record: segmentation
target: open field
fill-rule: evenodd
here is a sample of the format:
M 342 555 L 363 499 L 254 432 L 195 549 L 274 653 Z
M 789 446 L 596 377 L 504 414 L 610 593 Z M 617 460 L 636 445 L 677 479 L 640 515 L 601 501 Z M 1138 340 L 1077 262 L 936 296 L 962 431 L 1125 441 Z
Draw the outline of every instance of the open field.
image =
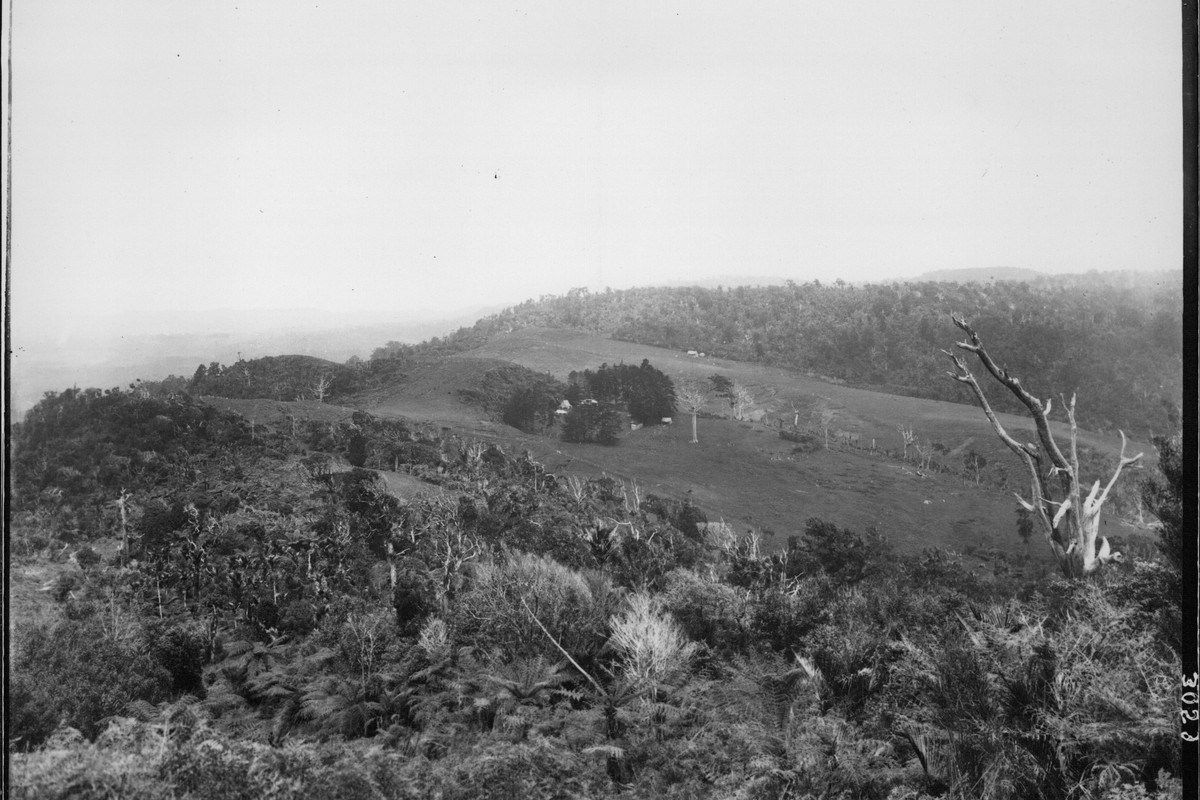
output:
M 701 380 L 718 373 L 749 388 L 764 408 L 778 416 L 791 417 L 789 400 L 805 402 L 822 401 L 840 414 L 834 426 L 860 432 L 864 442 L 871 437 L 877 438 L 879 447 L 900 447 L 897 425 L 912 425 L 919 439 L 949 440 L 977 437 L 976 448 L 990 447 L 996 438 L 982 412 L 974 404 L 937 401 L 886 394 L 829 382 L 798 372 L 750 363 L 707 357 L 691 357 L 681 352 L 620 341 L 569 331 L 522 330 L 492 338 L 486 345 L 469 353 L 474 358 L 496 358 L 552 374 L 564 380 L 570 371 L 596 367 L 603 363 L 639 363 L 645 358 L 674 379 L 688 378 Z M 1079 442 L 1104 452 L 1117 453 L 1121 444 L 1118 436 L 1079 431 Z M 1008 414 L 998 415 L 1008 430 L 1032 430 L 1032 423 L 1026 418 Z M 1059 387 L 1041 387 L 1029 379 L 1025 382 L 1040 397 Z M 1147 442 L 1131 442 L 1130 449 L 1154 453 Z M 1053 424 L 1056 434 L 1067 436 L 1065 421 Z M 985 392 L 999 394 L 1000 386 L 988 386 L 980 375 Z M 969 400 L 969 390 L 962 388 L 964 401 Z M 1079 405 L 1087 404 L 1087 397 L 1080 397 Z M 997 452 L 1004 447 L 996 441 Z
M 964 481 L 959 475 L 918 472 L 911 462 L 904 462 L 898 425 L 911 425 L 919 441 L 939 442 L 958 460 L 969 448 L 1017 473 L 1024 468 L 998 441 L 981 411 L 975 406 L 888 395 L 830 383 L 787 370 L 709 358 L 566 331 L 523 331 L 495 337 L 487 345 L 410 376 L 406 384 L 372 398 L 366 409 L 381 416 L 398 415 L 435 422 L 459 434 L 494 441 L 511 448 L 528 450 L 553 471 L 594 476 L 605 474 L 638 484 L 643 491 L 690 498 L 714 519 L 724 519 L 739 529 L 773 530 L 776 547 L 801 530 L 807 517 L 818 517 L 860 531 L 872 525 L 887 533 L 898 547 L 909 552 L 936 545 L 966 553 L 991 549 L 1024 552 L 1016 531 L 1016 501 L 1010 494 Z M 690 419 L 681 414 L 673 425 L 627 432 L 618 448 L 566 444 L 552 436 L 534 437 L 487 419 L 457 398 L 453 390 L 473 370 L 484 369 L 498 361 L 509 361 L 565 379 L 570 371 L 597 367 L 602 363 L 638 363 L 645 358 L 676 380 L 722 374 L 750 389 L 767 415 L 763 423 L 735 422 L 716 400 L 709 411 L 725 416 L 699 419 L 700 444 L 690 445 Z M 802 410 L 800 424 L 805 426 L 807 413 L 819 406 L 835 410 L 834 428 L 859 434 L 860 448 L 832 444 L 829 450 L 793 456 L 793 444 L 778 438 L 778 421 L 793 422 L 793 404 Z M 1113 455 L 1119 450 L 1119 438 L 1080 431 L 1079 443 Z M 1106 516 L 1103 533 L 1131 538 L 1145 533 Z M 1001 414 L 1002 422 L 1011 430 L 1033 432 L 1029 419 Z M 1035 560 L 1049 565 L 1044 543 L 1034 540 L 1029 551 Z M 1147 443 L 1130 443 L 1136 449 L 1154 453 Z M 1138 471 L 1130 471 L 1122 480 L 1137 480 Z
M 1025 552 L 1016 530 L 1016 502 L 1012 495 L 987 485 L 975 486 L 960 474 L 917 470 L 911 449 L 905 462 L 898 425 L 911 426 L 919 442 L 939 442 L 946 452 L 936 458 L 961 473 L 961 454 L 974 449 L 990 463 L 1018 475 L 1025 467 L 999 442 L 981 411 L 974 406 L 883 394 L 835 384 L 792 371 L 720 359 L 690 357 L 683 353 L 567 331 L 525 330 L 495 337 L 482 348 L 412 369 L 403 382 L 358 399 L 355 404 L 378 416 L 408 418 L 463 436 L 495 442 L 512 451 L 527 450 L 554 472 L 592 477 L 606 475 L 640 486 L 641 492 L 691 499 L 714 520 L 723 519 L 739 530 L 770 532 L 765 544 L 780 548 L 814 516 L 860 532 L 872 525 L 888 535 L 896 547 L 907 553 L 938 545 L 967 555 L 995 549 L 1018 554 Z M 699 444 L 690 444 L 690 417 L 679 415 L 674 424 L 626 432 L 617 448 L 563 443 L 555 435 L 531 436 L 488 418 L 481 410 L 464 402 L 456 392 L 481 372 L 508 361 L 564 379 L 569 372 L 611 363 L 639 363 L 644 358 L 676 380 L 721 374 L 749 388 L 764 415 L 760 422 L 735 421 L 722 401 L 714 400 L 699 421 Z M 830 449 L 794 454 L 795 445 L 778 437 L 778 426 L 798 420 L 803 428 L 820 407 L 834 411 L 833 429 L 858 434 L 858 447 L 831 441 Z M 223 400 L 219 402 L 261 423 L 280 424 L 280 406 L 294 407 L 301 416 L 335 422 L 348 420 L 354 409 L 330 404 Z M 1080 431 L 1080 444 L 1112 456 L 1119 452 L 1119 438 Z M 1147 537 L 1146 531 L 1121 523 L 1111 512 L 1103 518 L 1102 533 L 1127 539 Z M 423 485 L 406 475 L 388 473 L 389 486 L 401 497 L 412 497 Z M 1012 415 L 999 415 L 1006 428 L 1034 437 L 1030 420 Z M 1036 539 L 1028 547 L 1035 566 L 1052 566 L 1045 544 Z M 1154 455 L 1149 443 L 1130 443 L 1133 449 Z M 1121 480 L 1137 481 L 1139 472 L 1131 469 Z M 1059 424 L 1055 432 L 1066 436 L 1066 425 Z

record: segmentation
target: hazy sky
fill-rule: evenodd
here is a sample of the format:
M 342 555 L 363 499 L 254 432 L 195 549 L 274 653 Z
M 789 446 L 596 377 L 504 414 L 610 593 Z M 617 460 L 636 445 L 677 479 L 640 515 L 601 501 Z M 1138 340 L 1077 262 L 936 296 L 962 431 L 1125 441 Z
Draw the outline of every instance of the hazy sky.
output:
M 349 2 L 144 0 L 17 0 L 13 31 L 13 298 L 15 332 L 55 329 L 88 312 L 222 308 L 378 309 L 423 316 L 473 305 L 514 302 L 579 286 L 620 288 L 736 274 L 851 280 L 909 275 L 933 269 L 1006 265 L 1053 271 L 1178 268 L 1181 262 L 1180 10 L 1175 0 L 808 2 Z

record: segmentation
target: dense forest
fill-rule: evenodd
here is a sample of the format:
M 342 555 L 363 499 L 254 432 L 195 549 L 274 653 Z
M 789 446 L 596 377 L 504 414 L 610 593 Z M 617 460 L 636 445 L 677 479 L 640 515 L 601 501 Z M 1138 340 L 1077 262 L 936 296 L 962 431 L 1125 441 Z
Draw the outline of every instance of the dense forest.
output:
M 754 798 L 1120 798 L 1181 796 L 1178 697 L 1183 477 L 1179 437 L 1158 439 L 1160 472 L 1142 486 L 1146 506 L 1162 522 L 1161 552 L 1113 563 L 1091 580 L 1040 579 L 1001 559 L 981 570 L 949 552 L 896 553 L 885 530 L 852 531 L 820 519 L 800 521 L 785 550 L 767 554 L 756 531 L 734 532 L 687 502 L 646 494 L 634 483 L 553 475 L 531 458 L 415 422 L 360 413 L 335 423 L 288 404 L 273 425 L 262 425 L 195 400 L 188 392 L 136 389 L 49 394 L 12 432 L 11 552 L 14 560 L 47 569 L 46 612 L 17 623 L 12 639 L 9 723 L 12 797 L 347 798 L 603 797 Z M 426 488 L 402 499 L 387 484 L 397 474 Z M 496 397 L 512 396 L 502 376 L 493 376 Z
M 782 286 L 722 288 L 644 288 L 596 293 L 580 290 L 521 304 L 449 335 L 417 345 L 391 343 L 374 351 L 371 365 L 409 357 L 467 351 L 497 333 L 523 327 L 572 328 L 609 334 L 618 339 L 681 350 L 697 349 L 714 356 L 786 367 L 876 390 L 932 399 L 967 402 L 969 395 L 945 375 L 950 365 L 941 352 L 958 341 L 951 314 L 966 316 L 994 352 L 1003 354 L 1010 371 L 1028 381 L 1039 396 L 1080 393 L 1079 424 L 1097 430 L 1121 429 L 1143 435 L 1165 431 L 1178 422 L 1170 417 L 1182 396 L 1182 297 L 1177 276 L 1130 273 L 1048 276 L 1031 282 L 846 284 L 792 283 Z M 998 410 L 1021 412 L 1014 398 L 996 396 Z

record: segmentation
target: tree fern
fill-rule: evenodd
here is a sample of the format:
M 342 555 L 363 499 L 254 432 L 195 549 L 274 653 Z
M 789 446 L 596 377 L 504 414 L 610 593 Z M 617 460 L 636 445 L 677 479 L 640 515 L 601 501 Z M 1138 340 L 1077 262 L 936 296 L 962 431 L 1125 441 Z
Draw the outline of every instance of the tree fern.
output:
M 979 613 L 974 620 L 959 619 L 958 632 L 949 628 L 943 642 L 921 648 L 905 640 L 906 655 L 895 683 L 917 689 L 905 702 L 911 725 L 906 728 L 929 776 L 946 779 L 958 791 L 980 797 L 1040 796 L 1061 797 L 1098 788 L 1101 775 L 1133 769 L 1152 777 L 1160 768 L 1177 766 L 1178 722 L 1172 708 L 1177 690 L 1172 679 L 1179 666 L 1166 663 L 1149 626 L 1143 626 L 1135 611 L 1115 608 L 1096 586 L 1074 586 L 1063 609 L 1050 619 L 1037 608 L 1012 603 Z M 950 744 L 946 767 L 935 768 L 925 743 Z

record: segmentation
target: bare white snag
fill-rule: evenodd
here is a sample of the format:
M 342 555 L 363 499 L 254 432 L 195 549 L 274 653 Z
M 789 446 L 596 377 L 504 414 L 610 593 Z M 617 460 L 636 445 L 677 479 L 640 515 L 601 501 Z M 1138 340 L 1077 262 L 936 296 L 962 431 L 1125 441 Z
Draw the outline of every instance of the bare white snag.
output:
M 732 404 L 734 408 L 734 415 L 736 420 L 743 420 L 751 406 L 754 404 L 754 398 L 747 388 L 736 382 L 733 386 L 733 391 Z
M 825 449 L 829 449 L 829 445 L 830 431 L 837 414 L 832 408 L 826 407 L 821 407 L 818 411 L 818 419 L 820 428 L 824 436 L 824 445 Z
M 793 414 L 793 428 L 797 428 L 801 407 L 794 400 L 790 402 L 790 407 Z
M 1083 495 L 1079 467 L 1074 395 L 1064 403 L 1070 427 L 1070 459 L 1065 455 L 1051 434 L 1048 419 L 1052 400 L 1041 401 L 1030 393 L 986 352 L 978 335 L 963 318 L 952 316 L 954 323 L 969 339 L 956 344 L 959 349 L 976 355 L 983 366 L 996 380 L 1012 392 L 1028 410 L 1037 431 L 1039 443 L 1018 443 L 1002 426 L 974 376 L 960 357 L 949 351 L 943 351 L 954 363 L 955 371 L 947 374 L 970 388 L 1001 441 L 1025 462 L 1031 478 L 1031 500 L 1016 497 L 1022 506 L 1036 516 L 1064 575 L 1070 578 L 1085 577 L 1094 573 L 1106 562 L 1116 557 L 1105 538 L 1099 536 L 1100 513 L 1103 505 L 1123 468 L 1140 460 L 1143 454 L 1126 457 L 1126 436 L 1120 431 L 1122 443 L 1118 466 L 1102 492 L 1099 480 L 1095 481 L 1087 495 Z
M 902 437 L 903 449 L 903 460 L 907 460 L 907 454 L 909 447 L 916 445 L 916 439 L 912 425 L 906 426 L 901 425 L 897 427 Z
M 119 507 L 122 537 L 122 565 L 128 565 L 129 557 L 129 548 L 128 525 L 127 514 L 128 502 L 131 497 L 123 487 L 120 494 L 115 504 Z
M 923 470 L 929 470 L 934 452 L 932 445 L 927 440 L 925 444 L 915 443 L 915 447 L 918 458 L 919 468 Z
M 691 414 L 692 420 L 692 434 L 691 443 L 698 443 L 697 430 L 697 415 L 706 406 L 708 399 L 707 391 L 699 384 L 693 381 L 682 381 L 677 385 L 676 396 L 678 401 L 685 411 Z
M 320 375 L 312 390 L 314 396 L 319 402 L 323 402 L 324 398 L 328 393 L 331 386 L 331 382 L 327 375 Z

